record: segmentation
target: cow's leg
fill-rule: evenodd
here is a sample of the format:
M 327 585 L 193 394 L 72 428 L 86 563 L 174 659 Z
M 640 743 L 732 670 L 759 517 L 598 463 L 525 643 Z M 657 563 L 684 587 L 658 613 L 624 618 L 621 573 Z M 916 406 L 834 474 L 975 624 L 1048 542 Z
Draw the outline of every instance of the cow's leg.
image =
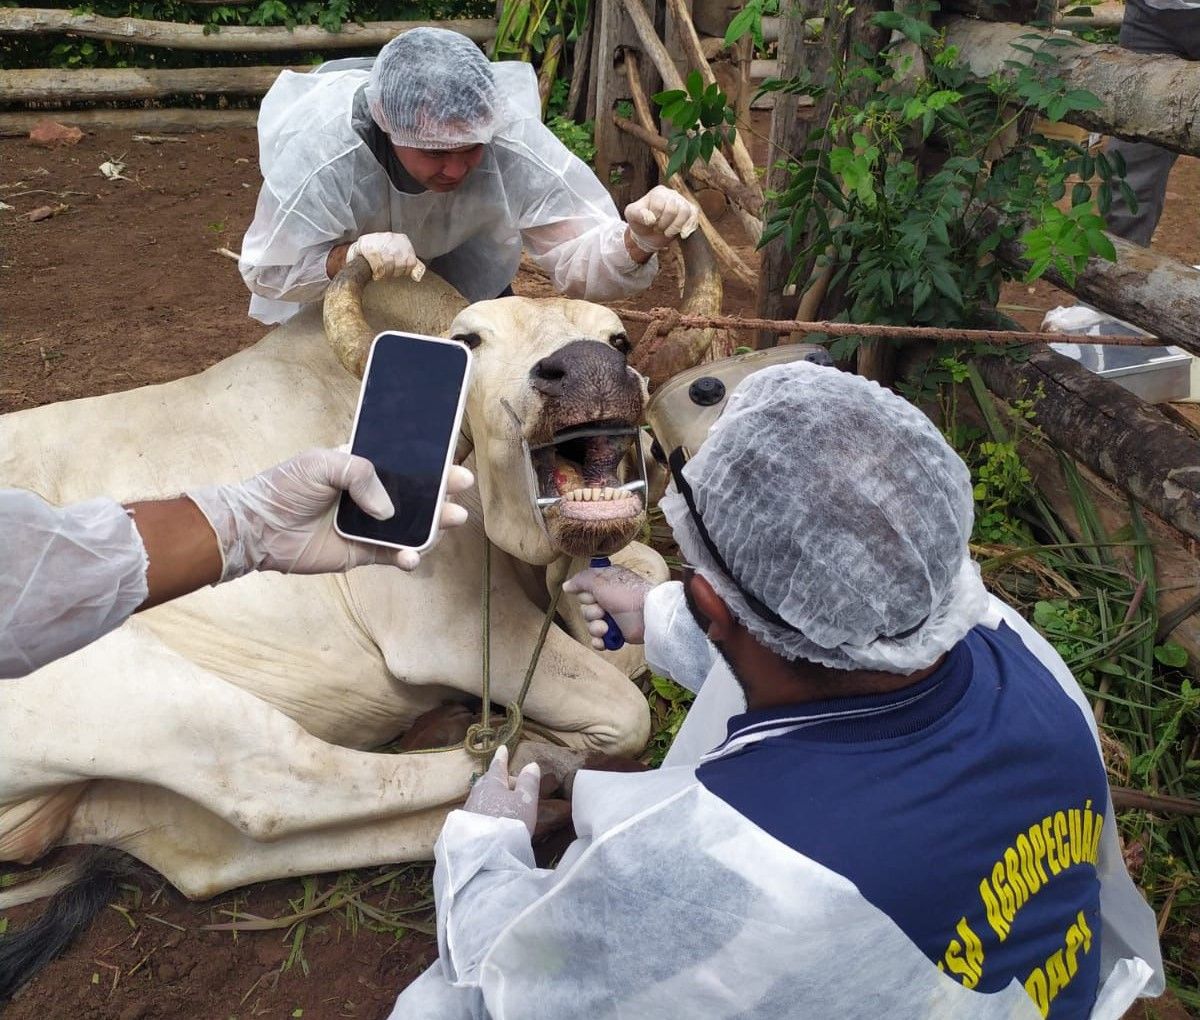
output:
M 449 807 L 431 808 L 391 818 L 287 836 L 269 843 L 259 842 L 198 804 L 161 787 L 121 781 L 98 781 L 88 787 L 62 839 L 65 844 L 81 843 L 119 847 L 155 869 L 185 895 L 197 900 L 252 883 L 284 877 L 432 859 L 433 847 Z
M 108 778 L 160 785 L 200 804 L 253 839 L 270 841 L 292 834 L 416 812 L 463 800 L 476 764 L 463 750 L 413 755 L 374 754 L 335 746 L 317 739 L 277 709 L 171 651 L 136 620 L 105 638 L 25 679 L 0 685 L 0 805 L 85 779 Z
M 553 731 L 567 746 L 614 755 L 636 753 L 644 747 L 649 735 L 649 715 L 646 700 L 622 669 L 612 665 L 557 626 L 550 627 L 522 712 L 527 719 Z M 531 628 L 527 604 L 504 607 L 493 604 L 491 701 L 502 706 L 517 698 L 533 649 L 540 617 L 534 612 Z M 472 669 L 447 678 L 444 683 L 478 695 L 477 665 Z M 520 617 L 510 625 L 511 614 Z

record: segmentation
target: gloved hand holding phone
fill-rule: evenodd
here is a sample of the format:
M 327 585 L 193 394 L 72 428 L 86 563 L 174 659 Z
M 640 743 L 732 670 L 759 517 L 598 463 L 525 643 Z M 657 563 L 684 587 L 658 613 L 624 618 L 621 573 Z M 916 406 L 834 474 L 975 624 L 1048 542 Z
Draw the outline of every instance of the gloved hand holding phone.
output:
M 362 565 L 389 564 L 411 571 L 420 563 L 420 555 L 412 549 L 395 549 L 348 540 L 337 534 L 332 524 L 340 492 L 347 489 L 355 503 L 370 516 L 383 521 L 393 516 L 394 508 L 370 461 L 335 449 L 312 449 L 238 484 L 203 487 L 185 493 L 207 518 L 217 536 L 223 558 L 223 582 L 257 569 L 308 574 L 343 571 Z M 455 465 L 448 474 L 447 494 L 454 494 L 472 486 L 474 479 L 469 470 Z M 449 502 L 443 504 L 439 525 L 443 529 L 465 523 L 467 510 Z

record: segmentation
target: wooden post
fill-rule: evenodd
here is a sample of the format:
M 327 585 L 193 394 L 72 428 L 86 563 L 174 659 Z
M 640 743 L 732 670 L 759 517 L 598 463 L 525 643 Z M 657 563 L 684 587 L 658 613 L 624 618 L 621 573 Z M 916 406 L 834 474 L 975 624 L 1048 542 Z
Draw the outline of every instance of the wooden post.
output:
M 311 66 L 291 67 L 261 66 L 165 69 L 154 70 L 134 68 L 89 69 L 85 72 L 61 69 L 0 70 L 0 93 L 5 102 L 22 103 L 30 102 L 49 105 L 89 101 L 93 102 L 161 99 L 174 95 L 231 95 L 260 96 L 266 93 L 284 70 L 310 72 Z
M 1054 266 L 1045 273 L 1046 281 L 1071 292 L 1100 309 L 1148 330 L 1165 343 L 1177 345 L 1200 357 L 1200 277 L 1191 266 L 1148 248 L 1143 248 L 1109 234 L 1118 257 L 1115 263 L 1094 256 L 1069 285 Z M 1020 244 L 1014 241 L 1002 243 L 996 253 L 1000 260 L 1026 271 L 1031 264 Z
M 831 62 L 830 47 L 824 45 L 806 50 L 804 44 L 804 21 L 821 13 L 821 4 L 810 0 L 785 0 L 778 51 L 780 78 L 790 78 L 807 68 L 812 72 L 814 80 L 821 81 L 827 78 Z M 780 238 L 764 247 L 756 308 L 759 317 L 775 319 L 794 318 L 800 297 L 794 288 L 788 293 L 788 279 L 793 263 L 793 256 Z M 827 97 L 817 102 L 813 123 L 799 116 L 798 96 L 779 93 L 775 97 L 770 136 L 773 153 L 799 153 L 803 148 L 808 135 L 815 125 L 825 123 L 829 113 L 829 101 Z M 783 191 L 787 175 L 771 160 L 765 191 Z M 756 347 L 775 346 L 777 335 L 759 332 Z
M 805 29 L 808 20 L 824 14 L 822 0 L 793 0 L 783 12 L 782 29 L 779 45 L 779 76 L 786 79 L 807 69 L 814 81 L 828 81 L 835 58 L 849 63 L 855 60 L 854 48 L 860 45 L 873 54 L 881 47 L 889 33 L 871 25 L 870 19 L 881 6 L 880 0 L 864 0 L 854 6 L 848 19 L 840 14 L 825 19 L 821 44 L 804 47 Z M 788 281 L 794 262 L 794 253 L 786 248 L 781 239 L 776 239 L 764 248 L 757 303 L 759 317 L 783 320 L 795 317 L 801 291 L 814 269 L 815 257 L 801 267 L 796 288 L 789 288 Z M 833 96 L 828 94 L 816 103 L 812 119 L 799 114 L 799 97 L 778 93 L 773 111 L 771 134 L 772 151 L 777 157 L 785 153 L 798 154 L 804 149 L 810 130 L 828 123 Z M 783 191 L 787 173 L 777 168 L 778 158 L 772 160 L 766 191 Z M 758 347 L 773 346 L 777 341 L 777 335 L 760 332 L 757 337 Z M 823 310 L 822 317 L 833 318 L 829 310 Z M 837 294 L 832 294 L 828 300 L 837 301 Z
M 646 146 L 617 128 L 612 119 L 620 103 L 632 103 L 624 66 L 624 50 L 627 46 L 637 49 L 636 35 L 622 4 L 617 0 L 597 0 L 594 58 L 596 85 L 596 108 L 595 123 L 596 151 L 595 168 L 601 180 L 607 184 L 619 209 L 644 194 L 658 181 L 652 155 Z M 642 61 L 639 70 L 639 77 L 647 96 L 659 91 L 659 79 L 650 61 Z
M 592 59 L 592 43 L 596 18 L 596 2 L 589 2 L 586 20 L 578 35 L 572 51 L 572 72 L 565 113 L 568 118 L 578 121 L 587 119 L 587 105 L 589 78 Z
M 666 47 L 680 75 L 686 77 L 688 70 L 688 62 L 686 53 L 674 18 L 666 17 L 663 35 Z M 695 0 L 683 0 L 683 6 L 691 17 L 695 6 Z M 701 0 L 701 7 L 705 1 L 705 0 Z

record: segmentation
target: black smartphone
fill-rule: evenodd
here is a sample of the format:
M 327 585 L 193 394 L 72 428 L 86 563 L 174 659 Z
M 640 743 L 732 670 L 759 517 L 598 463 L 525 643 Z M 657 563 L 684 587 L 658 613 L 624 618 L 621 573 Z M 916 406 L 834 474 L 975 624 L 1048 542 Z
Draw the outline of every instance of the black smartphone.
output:
M 389 331 L 381 333 L 373 341 L 365 371 L 351 442 L 351 452 L 371 460 L 397 512 L 390 520 L 378 521 L 360 510 L 345 491 L 341 496 L 335 520 L 336 531 L 343 537 L 398 548 L 424 550 L 433 543 L 464 408 L 472 354 L 463 344 L 446 339 Z

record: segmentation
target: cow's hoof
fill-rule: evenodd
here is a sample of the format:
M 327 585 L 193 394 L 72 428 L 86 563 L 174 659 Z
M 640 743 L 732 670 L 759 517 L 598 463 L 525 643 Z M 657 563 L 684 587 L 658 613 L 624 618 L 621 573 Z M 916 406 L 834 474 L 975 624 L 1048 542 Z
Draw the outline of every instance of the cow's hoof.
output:
M 455 747 L 462 743 L 470 726 L 476 721 L 476 714 L 462 703 L 446 703 L 420 715 L 398 743 L 400 752 L 416 751 Z

